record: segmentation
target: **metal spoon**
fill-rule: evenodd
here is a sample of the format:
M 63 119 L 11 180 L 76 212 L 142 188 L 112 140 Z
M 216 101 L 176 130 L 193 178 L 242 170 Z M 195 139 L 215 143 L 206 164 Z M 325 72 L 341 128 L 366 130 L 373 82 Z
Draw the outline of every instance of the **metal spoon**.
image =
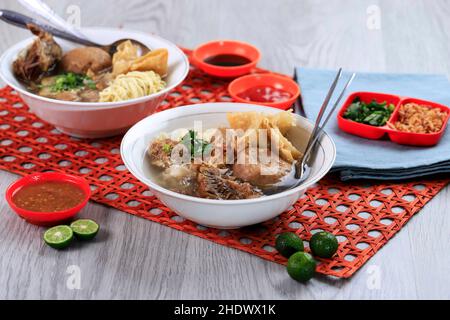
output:
M 295 177 L 298 181 L 293 188 L 299 185 L 303 180 L 303 176 L 309 160 L 311 156 L 312 152 L 315 148 L 316 143 L 324 128 L 342 99 L 346 91 L 351 84 L 356 75 L 357 74 L 353 73 L 349 80 L 348 80 L 341 93 L 336 101 L 322 124 L 320 123 L 330 101 L 336 87 L 342 75 L 342 68 L 340 68 L 333 82 L 320 110 L 313 130 L 311 134 L 304 154 L 301 160 L 299 159 L 296 164 L 295 168 L 296 170 Z
M 74 35 L 80 38 L 89 39 L 82 32 L 81 30 L 74 25 L 68 22 L 60 16 L 49 6 L 45 2 L 41 0 L 18 0 L 19 3 L 26 9 L 36 15 L 37 15 L 49 24 L 57 28 L 58 29 Z
M 86 46 L 95 47 L 102 49 L 112 55 L 117 51 L 117 46 L 121 43 L 125 41 L 130 40 L 134 45 L 138 46 L 140 53 L 138 54 L 143 55 L 151 50 L 144 44 L 136 40 L 130 39 L 128 38 L 117 40 L 110 44 L 104 45 L 96 43 L 85 38 L 82 38 L 73 34 L 60 30 L 52 26 L 43 23 L 37 20 L 14 11 L 2 9 L 0 9 L 0 19 L 12 25 L 27 29 L 29 24 L 33 24 L 56 37 L 60 38 Z

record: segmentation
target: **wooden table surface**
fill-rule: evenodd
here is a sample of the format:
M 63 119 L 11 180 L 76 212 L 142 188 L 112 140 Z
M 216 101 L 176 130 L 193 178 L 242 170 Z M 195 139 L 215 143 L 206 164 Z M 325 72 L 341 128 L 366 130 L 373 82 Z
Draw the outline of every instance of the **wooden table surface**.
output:
M 13 299 L 328 299 L 375 299 L 410 298 L 415 299 L 450 298 L 450 269 L 449 240 L 450 189 L 446 188 L 409 222 L 406 227 L 349 280 L 340 280 L 318 277 L 305 286 L 289 279 L 284 267 L 236 250 L 221 246 L 91 202 L 82 214 L 97 220 L 104 231 L 94 243 L 76 244 L 65 251 L 57 252 L 42 243 L 43 229 L 30 225 L 19 219 L 11 212 L 2 196 L 0 200 L 0 298 Z M 444 73 L 450 76 L 450 0 L 394 0 L 226 0 L 175 0 L 169 1 L 119 0 L 111 1 L 89 0 L 46 1 L 60 14 L 73 20 L 73 13 L 79 9 L 82 26 L 120 26 L 156 33 L 182 46 L 191 47 L 212 39 L 229 38 L 250 41 L 263 51 L 262 67 L 292 75 L 294 65 L 327 68 L 341 67 L 360 71 Z M 0 23 L 0 53 L 26 36 L 27 32 Z M 8 185 L 18 177 L 1 171 L 0 188 L 2 195 Z M 2 7 L 15 10 L 21 9 L 15 0 L 2 0 Z M 75 280 L 81 279 L 79 289 Z

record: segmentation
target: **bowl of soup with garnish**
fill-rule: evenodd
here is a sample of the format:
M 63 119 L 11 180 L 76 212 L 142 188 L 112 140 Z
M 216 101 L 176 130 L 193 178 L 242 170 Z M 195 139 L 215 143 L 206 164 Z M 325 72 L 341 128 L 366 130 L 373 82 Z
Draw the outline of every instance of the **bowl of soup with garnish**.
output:
M 137 122 L 154 112 L 165 99 L 171 90 L 180 84 L 188 74 L 189 62 L 185 54 L 174 44 L 156 35 L 123 29 L 113 28 L 83 28 L 83 32 L 89 38 L 98 43 L 111 43 L 120 39 L 132 39 L 143 43 L 150 51 L 145 53 L 129 41 L 125 41 L 119 45 L 116 53 L 108 53 L 98 48 L 77 45 L 50 35 L 36 28 L 30 28 L 35 36 L 22 41 L 6 50 L 0 59 L 0 76 L 22 99 L 36 116 L 53 125 L 60 131 L 69 135 L 82 138 L 96 138 L 107 137 L 121 134 Z
M 21 217 L 33 224 L 42 225 L 48 225 L 57 224 L 73 217 L 85 206 L 90 196 L 90 187 L 86 180 L 82 178 L 70 175 L 59 173 L 37 173 L 22 178 L 10 185 L 6 192 L 6 200 L 14 211 Z
M 306 173 L 299 183 L 295 178 L 295 163 L 301 159 L 314 125 L 309 120 L 290 112 L 258 105 L 237 103 L 206 103 L 175 108 L 157 113 L 144 119 L 129 130 L 122 141 L 121 148 L 121 155 L 125 165 L 134 176 L 149 187 L 154 195 L 165 205 L 181 216 L 204 226 L 227 229 L 247 226 L 273 219 L 294 204 L 308 188 L 321 179 L 330 169 L 334 163 L 336 152 L 332 139 L 325 133 L 321 135 L 319 143 Z

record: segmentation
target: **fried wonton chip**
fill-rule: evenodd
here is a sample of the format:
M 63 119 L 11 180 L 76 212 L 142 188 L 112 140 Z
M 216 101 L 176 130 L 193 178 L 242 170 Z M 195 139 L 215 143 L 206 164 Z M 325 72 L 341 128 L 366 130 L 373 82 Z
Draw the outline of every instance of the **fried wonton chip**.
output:
M 268 115 L 267 117 L 270 123 L 273 127 L 277 127 L 280 130 L 281 134 L 285 135 L 289 129 L 296 126 L 296 122 L 294 117 L 291 112 L 285 111 L 272 115 Z
M 287 138 L 282 135 L 280 130 L 277 128 L 270 128 L 271 134 L 269 137 L 271 139 L 271 143 L 275 143 L 277 144 L 279 149 L 280 157 L 290 163 L 292 163 L 299 158 L 302 154 L 301 152 L 297 150 Z M 273 140 L 273 137 L 275 137 L 276 141 Z
M 138 57 L 138 48 L 132 44 L 132 42 L 128 40 L 120 44 L 117 48 L 117 52 L 113 56 L 112 62 L 113 68 L 113 76 L 115 77 L 121 74 L 125 74 L 130 71 L 130 67 L 133 61 L 135 61 Z
M 227 118 L 232 129 L 240 129 L 246 131 L 246 137 L 254 130 L 261 129 L 266 129 L 268 138 L 269 138 L 271 143 L 274 143 L 278 146 L 280 155 L 283 159 L 291 163 L 300 157 L 303 154 L 295 148 L 292 144 L 285 136 L 288 130 L 296 125 L 294 116 L 289 112 L 282 112 L 274 115 L 270 115 L 257 112 L 245 112 L 241 113 L 237 112 L 238 113 L 228 113 Z
M 140 57 L 138 55 L 138 48 L 130 41 L 126 41 L 117 46 L 117 51 L 113 56 L 112 65 L 113 63 L 113 76 L 116 77 L 121 74 L 125 74 L 132 71 L 140 71 L 142 72 L 153 71 L 163 77 L 168 73 L 168 49 L 157 49 L 146 54 Z
M 141 57 L 133 61 L 130 67 L 130 71 L 153 71 L 157 73 L 162 77 L 167 76 L 168 68 L 168 49 L 157 49 L 152 51 Z

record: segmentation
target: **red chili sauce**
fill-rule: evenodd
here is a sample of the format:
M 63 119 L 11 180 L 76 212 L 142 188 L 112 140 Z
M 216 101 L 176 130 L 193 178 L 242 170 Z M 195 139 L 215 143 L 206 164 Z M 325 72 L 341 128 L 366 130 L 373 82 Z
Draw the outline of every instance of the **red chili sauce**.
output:
M 86 197 L 85 192 L 72 183 L 68 182 L 48 181 L 40 182 L 26 186 L 18 190 L 13 196 L 12 200 L 17 207 L 30 211 L 37 212 L 55 212 L 67 210 L 75 207 L 81 203 Z
M 248 101 L 258 102 L 265 103 L 275 103 L 284 102 L 292 98 L 292 94 L 286 91 L 269 86 L 256 86 L 248 89 L 238 94 L 238 98 L 239 97 Z

